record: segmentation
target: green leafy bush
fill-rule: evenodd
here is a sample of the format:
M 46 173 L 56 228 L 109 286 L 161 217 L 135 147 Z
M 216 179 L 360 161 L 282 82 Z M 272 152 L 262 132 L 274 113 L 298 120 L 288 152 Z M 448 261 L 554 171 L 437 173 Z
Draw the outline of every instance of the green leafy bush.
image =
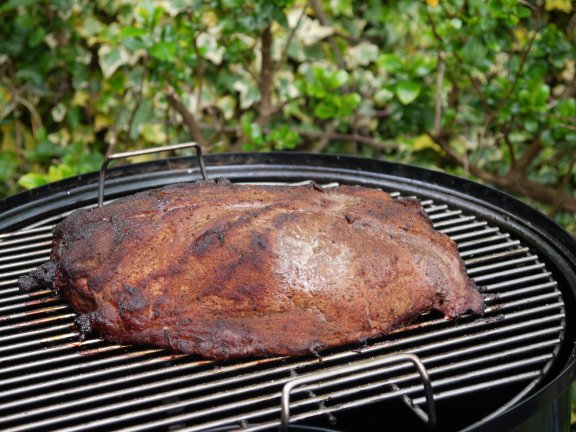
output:
M 397 2 L 334 0 L 327 1 L 149 0 L 9 0 L 0 5 L 0 180 L 0 195 L 5 195 L 83 172 L 98 169 L 109 142 L 115 141 L 118 151 L 194 139 L 210 152 L 290 150 L 348 153 L 420 164 L 477 179 L 520 195 L 553 216 L 568 229 L 576 232 L 576 167 L 576 24 L 571 0 L 536 2 L 508 0 L 439 0 Z

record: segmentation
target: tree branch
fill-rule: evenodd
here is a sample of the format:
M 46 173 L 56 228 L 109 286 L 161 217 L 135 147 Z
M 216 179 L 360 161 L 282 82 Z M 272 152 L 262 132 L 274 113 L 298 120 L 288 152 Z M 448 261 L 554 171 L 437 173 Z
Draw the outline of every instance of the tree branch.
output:
M 367 145 L 375 149 L 387 152 L 391 152 L 396 150 L 397 146 L 393 144 L 389 144 L 369 136 L 357 134 L 351 134 L 339 133 L 327 130 L 312 130 L 294 127 L 291 129 L 300 135 L 309 138 L 326 139 L 329 141 L 337 140 L 346 141 L 353 141 Z M 232 134 L 239 134 L 239 128 L 235 126 L 228 126 L 219 128 L 215 125 L 211 124 L 201 123 L 199 125 L 200 129 L 212 131 L 217 130 L 223 133 Z M 263 132 L 270 132 L 268 127 L 263 128 Z M 316 147 L 314 147 L 313 151 L 320 151 Z
M 506 189 L 514 193 L 522 195 L 550 205 L 557 205 L 559 210 L 560 209 L 572 212 L 576 212 L 576 198 L 563 191 L 560 195 L 558 190 L 553 187 L 547 186 L 530 180 L 524 175 L 520 175 L 519 168 L 522 164 L 529 164 L 537 152 L 539 145 L 539 140 L 535 140 L 529 148 L 518 161 L 516 170 L 512 171 L 507 176 L 500 176 L 484 170 L 474 164 L 469 164 L 468 168 L 470 173 L 481 180 L 490 183 L 499 188 Z M 448 141 L 440 137 L 429 136 L 438 144 L 454 162 L 462 166 L 465 164 L 464 157 L 455 152 L 450 146 Z
M 331 27 L 331 25 L 325 14 L 323 10 L 322 5 L 320 0 L 309 0 L 309 3 L 317 18 L 321 25 L 327 27 Z M 344 59 L 343 55 L 338 45 L 332 36 L 328 36 L 328 40 L 330 44 L 338 63 L 339 68 L 345 70 L 346 68 L 346 63 Z
M 570 162 L 567 170 L 560 182 L 557 188 L 557 198 L 551 211 L 550 214 L 552 216 L 557 213 L 557 211 L 561 208 L 562 200 L 565 199 L 565 192 L 572 176 L 572 173 L 576 164 L 576 154 L 574 154 Z
M 355 142 L 367 145 L 375 149 L 389 152 L 395 150 L 398 146 L 391 144 L 389 144 L 368 136 L 357 134 L 347 134 L 327 131 L 311 130 L 296 128 L 291 128 L 300 135 L 315 138 L 327 138 L 330 140 L 338 140 Z
M 513 169 L 515 168 L 517 164 L 516 155 L 513 144 L 512 143 L 509 136 L 508 131 L 507 131 L 503 133 L 503 137 L 502 138 L 507 147 L 510 154 L 512 170 Z
M 446 66 L 442 53 L 439 50 L 438 55 L 438 60 L 439 64 L 437 80 L 436 85 L 437 86 L 435 100 L 434 132 L 435 136 L 440 136 L 442 131 L 442 90 Z
M 533 160 L 538 156 L 542 149 L 541 144 L 540 135 L 537 135 L 532 142 L 526 151 L 522 155 L 521 157 L 517 159 L 515 164 L 513 167 L 520 175 L 524 176 L 528 167 Z
M 271 115 L 273 111 L 272 100 L 272 81 L 274 72 L 273 68 L 272 53 L 272 45 L 273 39 L 271 31 L 271 26 L 267 26 L 264 30 L 261 37 L 261 56 L 262 54 L 260 77 L 259 76 L 258 86 L 261 94 L 260 111 L 259 115 L 256 121 L 261 127 L 265 126 L 269 123 Z
M 33 104 L 26 99 L 17 94 L 12 95 L 14 101 L 19 104 L 25 107 L 29 112 L 31 116 L 31 121 L 32 129 L 35 135 L 37 134 L 39 129 L 43 128 L 43 123 L 41 117 Z
M 143 68 L 142 74 L 137 95 L 135 105 L 130 115 L 128 123 L 128 135 L 131 139 L 131 132 L 136 115 L 137 112 L 141 105 L 143 97 L 144 89 L 144 85 L 147 72 L 147 68 Z
M 491 111 L 489 106 L 475 78 L 468 73 L 467 72 L 467 76 L 475 91 L 485 112 L 489 112 Z M 438 31 L 435 23 L 432 17 L 427 9 L 425 9 L 427 18 L 430 24 L 434 38 L 439 42 L 441 48 L 439 52 L 445 47 L 445 43 Z M 448 68 L 447 72 L 451 82 L 456 85 L 457 80 L 452 74 L 452 73 Z M 464 63 L 458 52 L 454 51 L 453 54 L 460 64 Z
M 196 115 L 200 115 L 201 111 L 201 106 L 203 87 L 203 78 L 205 66 L 197 44 L 197 37 L 194 37 L 193 42 L 193 47 L 198 63 L 196 68 L 197 92 Z
M 171 106 L 179 113 L 193 138 L 204 150 L 209 150 L 209 145 L 204 137 L 200 128 L 195 118 L 193 113 L 188 110 L 177 94 L 172 86 L 168 85 L 166 88 L 166 97 Z
M 295 25 L 291 30 L 289 35 L 287 39 L 279 61 L 276 65 L 274 69 L 274 73 L 278 71 L 283 66 L 286 61 L 288 53 L 289 48 L 292 41 L 296 32 L 300 25 L 305 15 L 306 7 L 303 7 L 300 15 Z
M 330 144 L 331 140 L 330 136 L 335 130 L 337 126 L 337 121 L 332 121 L 325 127 L 322 134 L 317 134 L 319 135 L 315 138 L 319 138 L 317 142 L 312 145 L 310 151 L 316 153 L 320 153 L 324 151 L 328 146 Z M 301 133 L 300 133 L 300 135 L 306 135 Z
M 504 108 L 509 101 L 516 88 L 517 85 L 520 78 L 523 73 L 524 68 L 536 37 L 539 32 L 535 31 L 532 35 L 526 47 L 522 51 L 520 59 L 520 63 L 516 74 L 513 79 L 512 84 L 499 103 L 495 111 L 491 111 L 487 114 L 484 125 L 485 129 L 487 129 L 491 123 L 500 113 Z

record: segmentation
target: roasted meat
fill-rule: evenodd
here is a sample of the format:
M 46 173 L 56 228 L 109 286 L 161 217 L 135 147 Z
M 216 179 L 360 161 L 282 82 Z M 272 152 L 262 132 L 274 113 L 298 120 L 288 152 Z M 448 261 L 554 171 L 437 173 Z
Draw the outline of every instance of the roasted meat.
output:
M 122 198 L 101 208 L 78 210 L 55 227 L 51 260 L 20 280 L 20 286 L 25 292 L 45 285 L 66 298 L 80 316 L 77 321 L 83 332 L 95 331 L 106 340 L 122 343 L 146 343 L 216 359 L 251 356 L 298 355 L 376 337 L 408 323 L 421 313 L 435 309 L 452 318 L 467 312 L 483 313 L 483 298 L 467 275 L 454 242 L 434 229 L 418 201 L 410 199 L 393 200 L 383 191 L 355 186 L 342 186 L 325 190 L 315 185 L 298 187 L 284 186 L 238 185 L 222 180 L 168 186 Z

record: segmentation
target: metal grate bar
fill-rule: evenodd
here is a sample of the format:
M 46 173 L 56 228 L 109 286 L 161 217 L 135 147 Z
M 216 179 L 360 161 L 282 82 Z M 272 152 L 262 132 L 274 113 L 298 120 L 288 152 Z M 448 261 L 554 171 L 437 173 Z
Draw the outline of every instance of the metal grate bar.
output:
M 43 226 L 34 228 L 4 233 L 0 233 L 0 245 L 6 244 L 3 239 L 11 238 L 21 236 L 26 236 L 40 232 L 52 231 L 51 230 L 53 226 Z M 45 223 L 49 220 L 45 219 L 41 223 Z M 59 215 L 58 218 L 61 219 L 64 215 Z
M 447 226 L 458 225 L 464 223 L 462 222 L 467 222 L 475 220 L 477 218 L 474 216 L 463 216 L 458 218 L 457 218 L 435 223 L 433 223 L 434 228 L 436 229 L 441 228 Z
M 421 204 L 427 213 L 432 213 L 434 212 L 448 209 L 448 206 L 444 204 L 440 205 L 434 205 L 432 200 L 427 200 L 429 201 L 421 201 Z
M 0 336 L 0 345 L 11 341 L 22 339 L 26 339 L 31 336 L 43 336 L 49 333 L 53 333 L 56 331 L 65 330 L 70 330 L 70 324 L 66 324 L 62 325 L 54 325 L 50 327 L 27 331 L 14 334 L 6 336 Z
M 564 305 L 558 285 L 546 267 L 530 249 L 501 229 L 442 203 L 424 199 L 422 204 L 436 227 L 456 241 L 469 273 L 479 283 L 494 282 L 483 287 L 488 307 L 483 318 L 463 317 L 456 324 L 429 313 L 414 323 L 361 347 L 344 347 L 324 355 L 320 361 L 314 358 L 271 359 L 220 364 L 184 355 L 168 355 L 166 351 L 112 345 L 95 338 L 81 341 L 77 332 L 70 331 L 74 315 L 69 306 L 45 289 L 24 296 L 18 292 L 17 278 L 48 258 L 53 223 L 60 221 L 64 215 L 56 215 L 17 232 L 0 234 L 0 392 L 0 427 L 4 430 L 68 430 L 113 429 L 139 431 L 177 426 L 183 430 L 199 430 L 250 421 L 259 422 L 246 430 L 260 430 L 278 425 L 280 388 L 294 376 L 361 361 L 369 356 L 380 356 L 398 352 L 417 354 L 425 363 L 431 375 L 437 401 L 495 387 L 517 385 L 540 378 L 549 367 L 562 338 L 565 327 Z M 384 375 L 376 380 L 376 371 L 366 370 L 354 377 L 340 378 L 304 387 L 294 394 L 304 398 L 295 402 L 293 419 L 301 419 L 406 395 L 414 396 L 418 405 L 423 403 L 421 384 L 414 385 L 416 374 L 407 373 L 408 365 L 383 368 Z M 387 383 L 396 387 L 382 391 Z
M 52 241 L 46 241 L 44 242 L 38 242 L 30 244 L 26 244 L 14 247 L 4 248 L 2 243 L 0 241 L 0 254 L 12 254 L 16 252 L 19 252 L 32 249 L 36 249 L 40 247 L 49 246 L 52 244 Z M 14 257 L 11 256 L 2 258 L 7 260 Z M 41 252 L 48 251 L 49 254 L 50 249 L 46 249 Z
M 483 282 L 489 280 L 496 279 L 504 277 L 508 277 L 512 275 L 516 275 L 525 273 L 530 272 L 533 270 L 537 270 L 544 269 L 545 265 L 541 263 L 528 266 L 520 267 L 486 275 L 482 276 L 478 276 L 474 278 L 474 281 L 478 283 Z
M 520 244 L 520 242 L 516 240 L 511 241 L 506 242 L 471 250 L 463 251 L 460 254 L 463 259 L 472 256 L 503 249 L 507 249 Z
M 292 416 L 293 421 L 299 421 L 327 414 L 373 404 L 389 399 L 389 397 L 384 397 L 376 396 L 371 398 L 366 398 L 358 401 L 350 402 L 332 406 L 329 409 L 323 408 L 308 411 L 302 414 Z M 479 391 L 506 384 L 534 379 L 539 377 L 538 373 L 534 372 L 519 374 L 512 377 L 508 380 L 504 379 L 490 381 L 470 387 L 475 391 Z M 265 423 L 260 423 L 256 425 L 250 425 L 242 428 L 243 431 L 250 432 L 265 430 L 278 426 L 278 422 L 274 421 L 270 421 Z M 195 432 L 205 430 L 222 425 L 218 422 L 214 422 L 203 426 L 208 426 L 207 428 L 187 427 L 179 428 L 179 432 Z M 397 397 L 417 391 L 417 389 L 404 389 L 398 391 L 390 397 Z M 447 399 L 443 394 L 439 397 L 435 394 L 435 400 Z M 250 420 L 253 416 L 246 416 L 243 420 Z M 459 396 L 459 394 L 448 395 L 454 397 Z M 263 411 L 263 415 L 268 414 Z M 234 423 L 229 421 L 227 424 Z M 126 431 L 130 429 L 122 429 Z
M 196 388 L 200 391 L 209 388 L 204 385 L 200 384 L 200 386 L 192 387 L 187 387 L 176 392 L 168 392 L 156 397 L 140 398 L 135 403 L 145 403 L 163 398 L 176 396 L 194 392 Z M 118 390 L 117 392 L 103 394 L 104 400 L 113 400 L 120 395 L 124 395 L 126 391 L 131 392 L 139 392 L 143 390 L 141 387 L 136 389 Z M 537 347 L 537 345 L 532 346 L 522 347 L 516 349 L 502 352 L 498 354 L 500 357 L 520 353 Z M 487 349 L 483 343 L 474 348 L 468 348 L 457 352 L 458 356 L 478 351 L 484 351 Z M 92 397 L 85 401 L 75 399 L 70 403 L 63 405 L 68 407 L 91 403 L 99 399 Z M 240 377 L 232 377 L 221 382 L 211 383 L 210 386 L 214 385 L 225 388 L 228 383 L 237 382 Z M 51 394 L 45 394 L 44 397 L 49 398 L 58 399 L 60 395 L 70 395 L 69 391 L 64 391 Z M 131 401 L 124 403 L 114 403 L 114 408 L 124 408 L 134 406 L 135 401 Z M 515 337 L 502 341 L 500 345 L 508 346 L 522 339 Z M 252 386 L 248 389 L 242 389 L 238 390 L 239 394 L 247 391 L 262 390 L 262 386 Z M 432 361 L 444 360 L 439 356 L 433 356 L 425 361 L 427 362 Z M 97 414 L 101 410 L 90 410 L 82 415 L 90 415 Z M 57 409 L 59 405 L 51 405 L 46 411 L 53 411 Z M 487 359 L 492 359 L 493 355 L 477 359 L 479 363 Z M 426 350 L 426 346 L 421 348 L 413 352 L 419 354 Z M 459 365 L 465 367 L 470 364 L 470 360 L 466 360 Z M 402 367 L 393 367 L 388 370 L 392 372 L 398 369 L 402 369 Z M 266 387 L 272 386 L 275 383 L 265 382 Z M 195 403 L 205 402 L 212 399 L 203 399 Z M 14 392 L 6 395 L 2 393 L 2 396 L 13 396 Z M 456 362 L 449 367 L 459 367 Z M 27 415 L 36 414 L 37 410 L 28 413 Z M 215 395 L 216 399 L 220 398 L 218 391 Z M 545 333 L 540 331 L 535 337 Z M 142 412 L 150 414 L 149 409 Z M 13 418 L 13 416 L 7 416 L 7 420 Z M 287 377 L 280 382 L 284 382 L 290 377 Z M 131 412 L 130 417 L 134 417 L 134 412 Z M 283 366 L 280 371 L 287 370 Z M 552 329 L 548 333 L 553 332 L 557 329 Z M 42 377 L 39 375 L 32 378 L 37 378 Z M 8 407 L 13 408 L 13 403 Z M 278 372 L 278 370 L 274 370 L 270 372 Z M 167 408 L 162 405 L 161 409 Z M 80 413 L 75 413 L 75 415 L 80 415 Z M 540 344 L 540 347 L 546 345 Z M 436 369 L 430 369 L 431 372 Z M 33 400 L 26 402 L 35 402 Z M 451 361 L 455 360 L 452 357 Z M 27 388 L 28 392 L 31 390 Z
M 437 230 L 440 232 L 448 235 L 455 232 L 465 231 L 487 226 L 487 222 L 483 221 L 477 221 L 472 223 L 456 226 L 449 228 Z
M 90 345 L 103 342 L 99 339 L 94 339 L 90 340 L 85 340 L 81 342 L 75 342 L 67 344 L 52 346 L 46 346 L 41 349 L 43 350 L 34 350 L 22 353 L 15 354 L 7 356 L 2 356 L 0 359 L 0 364 L 5 363 L 28 361 L 35 357 L 44 357 L 48 356 L 72 349 L 82 349 Z
M 505 304 L 499 305 L 498 310 L 501 311 L 507 309 L 519 307 L 529 304 L 536 304 L 547 301 L 552 300 L 557 300 L 562 297 L 559 293 L 555 292 L 550 293 L 523 299 L 518 300 L 514 302 L 510 302 Z
M 0 270 L 4 270 L 9 269 L 22 267 L 22 265 L 30 266 L 31 265 L 37 265 L 41 264 L 46 261 L 49 256 L 49 255 L 42 256 L 44 257 L 24 261 L 13 263 L 0 265 Z
M 529 282 L 536 281 L 534 280 L 548 279 L 552 276 L 550 272 L 543 272 L 545 273 L 540 273 L 533 275 L 515 279 L 508 280 L 498 283 L 488 285 L 484 286 L 487 291 L 493 291 L 499 289 L 506 288 Z
M 21 294 L 9 297 L 1 298 L 0 299 L 0 304 L 11 303 L 17 301 L 25 300 L 36 297 L 40 297 L 44 296 L 51 295 L 53 294 L 51 290 L 38 290 L 40 291 L 35 291 L 28 294 Z
M 8 246 L 30 242 L 30 241 L 52 239 L 52 233 L 50 232 L 46 232 L 48 233 L 34 235 L 29 237 L 17 238 L 16 238 L 12 240 L 7 240 L 0 242 L 0 246 L 4 247 Z M 27 234 L 24 231 L 23 234 Z
M 16 320 L 24 318 L 33 318 L 34 315 L 39 315 L 48 314 L 59 311 L 70 311 L 73 309 L 67 304 L 62 304 L 60 305 L 56 305 L 48 308 L 34 309 L 25 310 L 24 312 L 16 313 L 4 316 L 0 316 L 0 322 L 7 321 Z
M 490 243 L 499 240 L 506 239 L 510 238 L 510 235 L 506 233 L 502 234 L 499 234 L 491 236 L 483 237 L 479 239 L 466 241 L 467 242 L 462 242 L 458 243 L 458 248 L 461 250 L 468 247 L 474 246 L 485 243 Z
M 331 406 L 327 409 L 315 410 L 300 414 L 295 414 L 291 416 L 292 421 L 296 421 L 318 415 L 319 412 L 323 413 L 336 412 L 342 410 L 382 401 L 398 397 L 402 395 L 410 395 L 421 392 L 421 386 L 417 385 L 398 390 L 364 398 L 361 397 L 353 401 Z M 293 405 L 296 409 L 306 405 L 312 405 L 317 406 L 328 401 L 332 401 L 340 397 L 349 396 L 353 394 L 360 394 L 368 387 L 379 388 L 385 385 L 393 383 L 393 381 L 378 382 L 375 386 L 366 386 L 362 389 L 355 388 L 337 393 L 332 393 L 322 397 L 312 397 Z M 140 425 L 137 427 L 128 427 L 120 429 L 125 432 L 143 430 L 148 430 L 185 422 L 196 419 L 196 413 L 179 415 L 166 419 L 153 422 L 147 422 L 142 429 Z M 239 419 L 246 421 L 254 418 L 276 413 L 273 407 L 272 409 L 262 410 L 245 414 L 238 418 L 229 418 L 184 429 L 188 431 L 201 431 L 210 428 L 225 425 Z M 530 377 L 538 376 L 539 372 L 532 372 L 528 374 L 520 374 L 516 376 L 511 376 L 504 381 L 500 380 L 495 380 L 490 383 L 492 388 L 502 384 L 526 380 Z M 215 414 L 221 412 L 227 413 L 228 410 L 222 407 L 214 407 L 209 414 Z M 258 404 L 262 402 L 259 398 L 248 401 L 248 404 Z M 277 393 L 269 396 L 273 400 L 279 398 L 279 394 Z M 278 426 L 279 420 L 268 424 L 270 426 Z M 69 430 L 78 430 L 71 427 Z M 436 401 L 438 399 L 435 394 Z
M 524 296 L 532 294 L 542 290 L 544 288 L 553 288 L 557 286 L 557 281 L 548 282 L 543 284 L 535 285 L 524 288 L 513 290 L 507 292 L 499 293 L 498 296 L 501 301 L 509 297 L 516 297 L 522 295 Z
M 18 277 L 29 273 L 37 267 L 35 265 L 34 267 L 30 267 L 16 271 L 8 272 L 4 273 L 0 273 L 0 279 L 8 278 L 17 276 Z
M 470 238 L 479 237 L 500 232 L 499 228 L 495 227 L 485 227 L 481 230 L 475 230 L 470 232 L 454 235 L 449 236 L 453 241 L 458 242 L 465 240 Z
M 464 260 L 466 267 L 472 267 L 478 263 L 487 262 L 496 260 L 500 260 L 503 258 L 520 254 L 528 253 L 529 249 L 527 248 L 518 247 L 518 248 L 513 249 L 498 253 L 486 255 L 478 257 L 472 259 L 468 259 Z
M 16 330 L 21 331 L 28 327 L 33 327 L 44 324 L 62 320 L 66 320 L 71 321 L 76 316 L 73 312 L 68 314 L 58 315 L 52 315 L 45 318 L 33 320 L 27 320 L 27 321 L 5 326 L 0 326 L 0 333 L 3 333 Z
M 429 219 L 433 221 L 434 221 L 457 215 L 461 215 L 463 211 L 459 210 L 451 211 L 447 211 L 442 213 L 438 213 L 430 214 L 432 210 L 428 209 L 424 209 L 427 211 Z
M 475 384 L 468 387 L 474 392 L 479 390 L 488 389 L 494 386 L 504 385 L 509 384 L 515 380 L 520 379 L 532 379 L 540 377 L 541 372 L 532 371 L 499 379 L 489 382 L 484 382 L 477 384 Z M 466 394 L 462 389 L 456 389 L 448 391 L 435 393 L 435 399 L 439 401 L 453 397 L 457 397 Z M 422 404 L 424 401 L 418 398 L 416 398 L 413 400 L 415 404 Z
M 500 261 L 487 265 L 477 267 L 473 267 L 467 270 L 467 273 L 470 275 L 483 272 L 496 270 L 500 268 L 514 266 L 514 265 L 530 263 L 530 262 L 537 261 L 537 257 L 530 255 L 520 258 Z
M 51 303 L 63 302 L 61 298 L 56 296 L 50 296 L 48 297 L 43 297 L 38 299 L 30 300 L 25 302 L 17 303 L 12 305 L 0 307 L 0 314 L 3 313 L 10 312 L 14 310 L 18 310 L 38 305 L 43 305 Z
M 516 369 L 521 369 L 526 366 L 544 362 L 550 359 L 553 355 L 548 354 L 518 361 L 506 363 L 484 369 L 452 376 L 450 378 L 434 380 L 433 384 L 434 390 L 441 386 L 459 384 L 463 381 L 468 381 L 476 378 L 493 375 Z M 360 386 L 350 387 L 346 387 L 342 390 L 336 391 L 314 398 L 308 398 L 302 401 L 296 402 L 294 406 L 302 406 L 321 402 L 325 402 L 352 395 L 357 392 L 379 389 L 388 385 L 417 380 L 418 376 L 414 373 L 410 373 L 397 378 L 371 382 Z M 306 386 L 299 389 L 302 392 L 311 390 L 315 392 L 322 389 L 336 385 L 337 383 L 330 381 Z M 357 376 L 355 380 L 347 378 L 341 382 L 353 384 L 364 376 Z M 422 386 L 419 384 L 411 387 L 419 392 Z M 435 373 L 435 369 L 428 369 L 431 375 Z
M 49 337 L 51 338 L 46 338 L 28 341 L 24 341 L 17 344 L 7 345 L 0 347 L 0 353 L 10 352 L 11 351 L 20 350 L 23 348 L 31 348 L 40 349 L 45 346 L 49 345 L 62 340 L 79 338 L 80 334 L 76 332 L 71 332 L 67 333 L 54 336 Z
M 437 349 L 443 346 L 453 346 L 459 343 L 466 343 L 478 338 L 483 338 L 509 332 L 513 329 L 519 329 L 533 327 L 543 323 L 543 320 L 558 320 L 562 318 L 562 315 L 552 315 L 551 317 L 541 318 L 520 323 L 514 323 L 509 325 L 479 333 L 471 336 L 467 334 L 463 336 L 454 338 L 430 345 L 430 349 Z M 27 392 L 36 393 L 39 389 L 49 387 L 50 385 L 57 386 L 77 380 L 77 377 L 72 376 L 65 380 L 58 380 L 51 384 L 51 381 L 44 381 L 32 387 L 21 387 L 11 390 L 10 396 L 23 392 Z M 473 321 L 470 323 L 448 329 L 443 329 L 436 332 L 425 334 L 429 338 L 441 336 L 447 337 L 451 332 L 459 332 L 481 326 L 485 326 L 486 322 L 480 321 Z M 393 346 L 400 350 L 402 345 L 419 342 L 424 350 L 427 345 L 422 345 L 425 339 L 419 335 L 412 338 L 407 338 L 387 344 L 385 346 Z M 511 314 L 500 318 L 498 322 L 503 323 L 516 320 L 517 314 Z M 552 297 L 557 297 L 557 293 L 553 293 L 538 297 L 535 302 Z M 80 376 L 87 379 L 92 378 L 95 376 L 88 374 Z M 517 304 L 519 302 L 513 302 L 509 308 Z M 1 398 L 9 394 L 0 393 Z M 498 309 L 499 311 L 503 308 L 499 305 Z M 353 357 L 353 352 L 348 354 Z M 36 342 L 41 343 L 42 339 Z M 329 361 L 330 357 L 324 360 Z M 44 397 L 49 396 L 45 394 Z
M 80 357 L 91 357 L 97 354 L 110 353 L 115 351 L 119 351 L 126 348 L 124 345 L 108 345 L 92 349 L 88 349 L 78 353 L 59 356 L 52 356 L 42 361 L 41 367 L 44 368 L 77 359 Z M 17 371 L 27 371 L 27 373 L 39 366 L 38 362 L 19 362 L 18 364 L 1 368 L 0 373 L 5 375 L 12 374 Z M 99 344 L 101 341 L 97 339 L 83 342 L 85 348 L 91 345 Z M 50 369 L 48 373 L 55 373 L 57 369 Z M 57 370 L 60 372 L 65 371 L 65 368 L 61 368 Z M 39 374 L 31 374 L 26 376 L 29 377 L 33 375 L 39 376 Z M 8 381 L 2 380 L 3 386 Z M 71 367 L 78 369 L 77 364 Z M 134 353 L 134 355 L 138 355 L 139 353 Z M 110 358 L 114 359 L 115 357 Z

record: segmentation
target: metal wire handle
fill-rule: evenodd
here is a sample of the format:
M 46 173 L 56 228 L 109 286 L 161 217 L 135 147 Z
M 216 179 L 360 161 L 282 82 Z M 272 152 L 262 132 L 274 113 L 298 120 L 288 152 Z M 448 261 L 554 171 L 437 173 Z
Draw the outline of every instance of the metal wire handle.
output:
M 98 207 L 102 207 L 104 199 L 104 191 L 105 175 L 107 167 L 113 160 L 130 157 L 160 152 L 165 151 L 169 151 L 194 147 L 195 149 L 201 173 L 203 179 L 206 180 L 207 176 L 203 159 L 201 147 L 195 142 L 186 142 L 188 143 L 183 143 L 147 149 L 124 152 L 112 154 L 107 154 L 99 172 L 98 203 Z
M 434 398 L 430 379 L 427 371 L 423 363 L 415 354 L 398 354 L 381 357 L 381 358 L 348 366 L 339 367 L 328 371 L 312 373 L 304 376 L 292 379 L 283 386 L 281 397 L 281 419 L 280 432 L 286 432 L 289 430 L 290 414 L 290 396 L 293 390 L 297 387 L 337 376 L 365 370 L 371 367 L 378 366 L 382 366 L 394 363 L 411 362 L 415 367 L 422 381 L 424 388 L 427 408 L 427 412 L 423 410 L 419 407 L 411 404 L 411 407 L 421 420 L 425 422 L 427 426 L 431 428 L 435 426 L 436 422 L 436 412 Z

